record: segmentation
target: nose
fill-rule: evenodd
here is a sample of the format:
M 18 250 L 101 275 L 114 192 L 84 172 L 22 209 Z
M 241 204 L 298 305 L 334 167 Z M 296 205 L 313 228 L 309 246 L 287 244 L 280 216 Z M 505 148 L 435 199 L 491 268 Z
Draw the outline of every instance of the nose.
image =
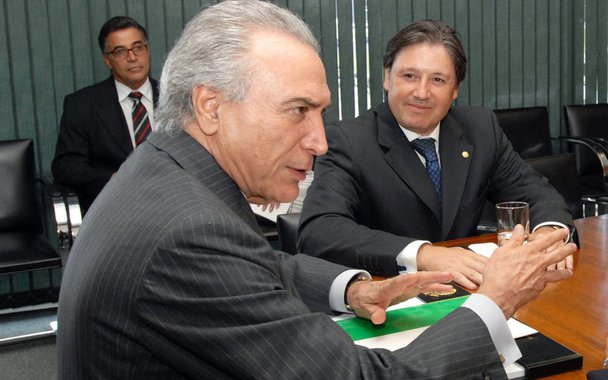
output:
M 128 49 L 127 54 L 127 60 L 130 61 L 134 61 L 138 58 L 132 49 Z
M 427 79 L 421 79 L 417 82 L 416 87 L 414 92 L 414 96 L 419 99 L 426 99 L 429 97 L 429 93 L 430 93 L 428 88 L 429 82 Z
M 304 149 L 311 151 L 313 155 L 317 156 L 325 154 L 327 152 L 328 148 L 327 142 L 325 134 L 324 125 L 321 113 L 319 113 L 313 116 L 307 128 L 306 134 L 302 137 L 302 145 Z

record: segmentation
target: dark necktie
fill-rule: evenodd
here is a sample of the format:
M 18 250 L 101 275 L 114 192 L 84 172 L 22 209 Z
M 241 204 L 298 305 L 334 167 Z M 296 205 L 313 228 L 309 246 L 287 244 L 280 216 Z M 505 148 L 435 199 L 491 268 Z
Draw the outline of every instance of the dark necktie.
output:
M 435 146 L 435 140 L 432 138 L 427 138 L 425 139 L 416 139 L 410 142 L 416 151 L 424 157 L 426 161 L 426 170 L 434 185 L 437 193 L 438 199 L 440 203 L 442 198 L 441 191 L 441 172 Z
M 135 145 L 137 146 L 144 141 L 151 130 L 151 126 L 147 111 L 144 105 L 141 101 L 142 93 L 136 91 L 129 94 L 129 97 L 133 99 L 134 103 L 132 109 L 133 126 L 135 139 Z

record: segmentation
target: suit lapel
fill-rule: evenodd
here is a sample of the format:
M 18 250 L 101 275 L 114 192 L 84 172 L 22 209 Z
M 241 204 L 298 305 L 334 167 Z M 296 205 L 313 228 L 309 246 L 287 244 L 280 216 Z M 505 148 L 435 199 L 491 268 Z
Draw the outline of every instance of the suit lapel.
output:
M 387 163 L 411 190 L 426 204 L 436 217 L 438 221 L 441 221 L 441 208 L 437 199 L 436 192 L 433 184 L 426 171 L 426 169 L 398 125 L 389 108 L 387 103 L 383 103 L 376 110 L 378 125 L 378 142 L 380 146 L 385 153 L 384 158 Z
M 103 84 L 100 95 L 96 99 L 95 109 L 97 120 L 102 127 L 105 128 L 118 147 L 128 155 L 133 151 L 133 145 L 125 118 L 120 105 L 113 77 L 109 77 Z
M 460 207 L 463 195 L 471 161 L 474 157 L 474 147 L 465 140 L 464 132 L 453 118 L 449 112 L 446 117 L 442 120 L 440 128 L 439 148 L 442 173 L 442 191 L 443 199 L 442 230 L 441 232 L 442 240 L 445 240 L 452 227 Z

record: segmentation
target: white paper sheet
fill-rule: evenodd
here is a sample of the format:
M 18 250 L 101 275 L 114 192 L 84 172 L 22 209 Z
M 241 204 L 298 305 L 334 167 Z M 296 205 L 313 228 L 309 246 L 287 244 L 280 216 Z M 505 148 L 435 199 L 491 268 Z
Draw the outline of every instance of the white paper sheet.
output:
M 489 242 L 490 243 L 482 243 L 472 244 L 467 247 L 478 254 L 485 256 L 489 258 L 493 253 L 496 248 L 498 248 L 497 244 Z
M 274 207 L 272 211 L 267 210 L 263 210 L 261 205 L 254 204 L 250 204 L 251 208 L 255 214 L 259 215 L 267 219 L 276 223 L 278 215 L 287 213 L 288 209 L 289 209 L 290 203 L 281 203 L 278 207 Z

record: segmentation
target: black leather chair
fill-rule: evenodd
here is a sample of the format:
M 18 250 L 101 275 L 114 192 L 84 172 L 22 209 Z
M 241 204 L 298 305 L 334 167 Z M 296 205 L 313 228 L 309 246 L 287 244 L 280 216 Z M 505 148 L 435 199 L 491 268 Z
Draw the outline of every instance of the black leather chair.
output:
M 554 186 L 557 191 L 563 196 L 570 209 L 573 218 L 579 218 L 583 216 L 581 192 L 577 180 L 576 160 L 572 153 L 551 155 L 529 159 L 525 161 L 535 170 L 548 179 L 549 183 Z
M 49 268 L 61 267 L 61 258 L 44 233 L 44 226 L 42 216 L 41 202 L 37 194 L 37 183 L 35 172 L 34 146 L 32 140 L 13 140 L 11 141 L 0 141 L 0 177 L 2 181 L 0 188 L 0 274 L 5 274 Z
M 528 159 L 552 155 L 552 148 L 547 107 L 541 106 L 531 107 L 500 109 L 494 110 L 501 128 L 513 146 L 514 150 L 524 159 Z M 494 204 L 488 201 L 485 206 L 478 229 L 479 233 L 492 232 L 496 231 L 496 218 Z
M 584 207 L 602 207 L 595 202 L 585 202 L 585 198 L 581 194 L 580 188 L 577 181 L 576 161 L 573 153 L 566 153 L 532 158 L 526 161 L 531 167 L 542 175 L 547 178 L 548 182 L 563 196 L 574 219 L 593 214 L 595 209 L 586 212 Z M 480 224 L 478 228 L 479 233 L 491 232 L 495 232 L 496 223 L 495 206 L 488 201 Z
M 530 107 L 506 109 L 499 109 L 494 111 L 497 117 L 499 123 L 505 134 L 512 144 L 515 151 L 524 159 L 546 156 L 552 154 L 552 149 L 547 107 L 542 106 Z
M 576 156 L 579 181 L 583 194 L 600 194 L 608 192 L 608 104 L 589 104 L 587 105 L 570 105 L 564 106 L 564 112 L 568 133 L 567 141 L 571 143 Z
M 277 216 L 277 229 L 279 241 L 280 250 L 287 253 L 296 255 L 298 253 L 296 241 L 296 236 L 300 217 L 300 213 L 289 213 L 287 214 L 281 214 Z
M 512 144 L 515 151 L 536 170 L 548 179 L 551 184 L 563 195 L 575 219 L 584 216 L 583 203 L 581 196 L 582 191 L 580 187 L 576 167 L 575 157 L 567 154 L 553 154 L 547 107 L 542 106 L 508 109 L 499 109 L 494 111 L 503 131 Z M 495 231 L 496 222 L 495 209 L 493 203 L 487 202 L 478 228 L 479 232 Z M 586 205 L 591 200 L 587 199 Z
M 0 308 L 13 308 L 57 301 L 61 276 L 62 259 L 46 233 L 53 221 L 46 222 L 44 217 L 49 215 L 43 199 L 40 195 L 44 187 L 36 178 L 34 148 L 33 140 L 13 140 L 9 141 L 0 141 L 0 177 L 2 181 L 0 188 Z

